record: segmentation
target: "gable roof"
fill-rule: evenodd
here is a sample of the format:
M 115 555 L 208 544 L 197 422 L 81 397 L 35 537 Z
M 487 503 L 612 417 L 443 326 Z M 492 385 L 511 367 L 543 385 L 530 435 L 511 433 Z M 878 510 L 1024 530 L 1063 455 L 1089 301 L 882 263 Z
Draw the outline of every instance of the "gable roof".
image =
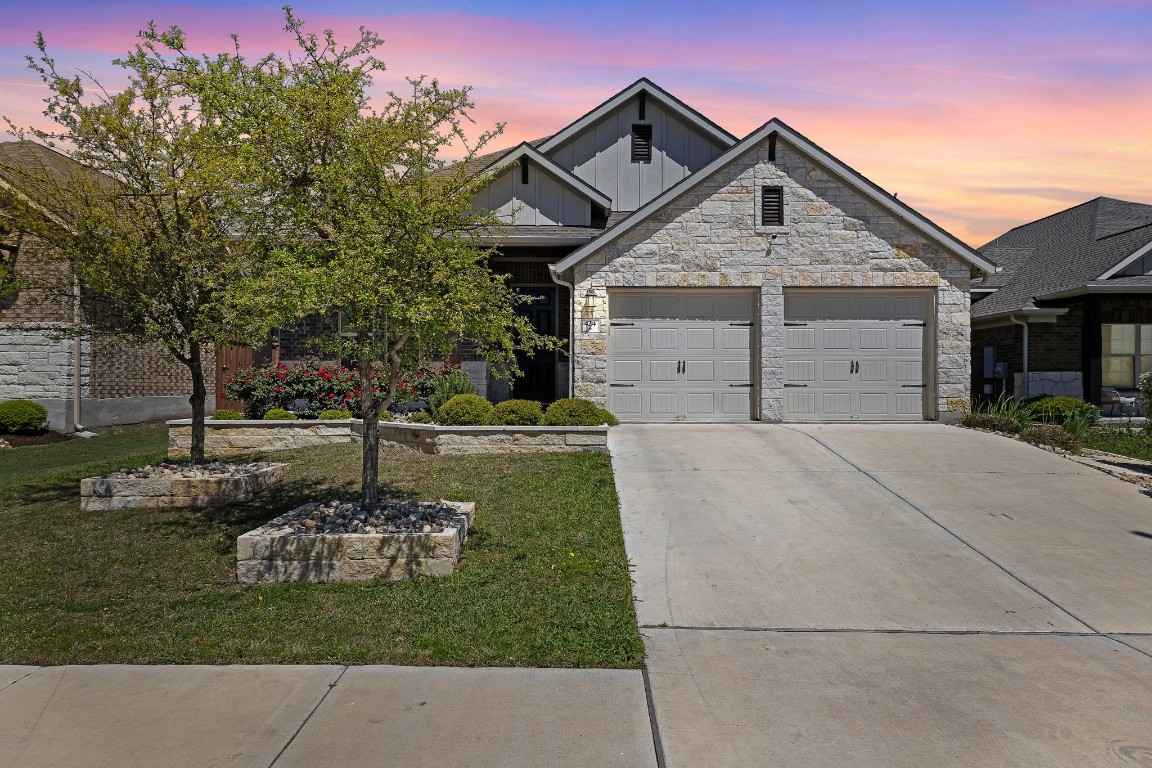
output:
M 1013 229 L 980 248 L 981 252 L 994 259 L 1010 253 L 1016 258 L 1003 259 L 1004 273 L 984 280 L 984 286 L 1000 288 L 972 306 L 973 319 L 991 318 L 1033 307 L 1036 302 L 1091 292 L 1113 290 L 1146 290 L 1152 286 L 1152 280 L 1141 277 L 1113 277 L 1129 264 L 1152 251 L 1152 205 L 1100 197 Z
M 684 179 L 636 211 L 617 226 L 590 243 L 578 249 L 554 266 L 556 273 L 563 273 L 626 233 L 674 201 L 690 192 L 713 175 L 757 146 L 771 134 L 776 133 L 794 147 L 835 174 L 861 194 L 904 222 L 945 246 L 958 256 L 980 270 L 991 273 L 996 272 L 996 265 L 974 249 L 958 240 L 940 227 L 857 172 L 844 164 L 778 119 L 774 118 L 741 140 L 699 170 Z
M 108 191 L 115 191 L 117 184 L 112 178 L 49 147 L 29 140 L 0 142 L 0 186 L 22 196 L 42 210 L 54 215 L 55 203 L 60 188 L 67 188 L 78 181 L 99 186 Z
M 558 180 L 601 206 L 607 214 L 611 209 L 612 199 L 554 162 L 539 151 L 528 142 L 524 142 L 493 162 L 480 169 L 480 172 L 491 171 L 498 174 L 522 158 L 530 159 Z
M 703 115 L 646 78 L 641 78 L 634 83 L 607 100 L 540 144 L 539 149 L 546 154 L 551 152 L 600 119 L 643 93 L 652 97 L 662 105 L 725 147 L 730 147 L 736 143 L 736 137 Z

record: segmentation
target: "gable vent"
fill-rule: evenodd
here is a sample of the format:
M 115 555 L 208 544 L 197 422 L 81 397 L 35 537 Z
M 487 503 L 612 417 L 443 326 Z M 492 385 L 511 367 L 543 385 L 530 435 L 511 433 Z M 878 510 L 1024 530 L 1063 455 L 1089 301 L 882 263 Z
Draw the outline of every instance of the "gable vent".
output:
M 651 162 L 652 156 L 652 125 L 648 124 L 633 124 L 632 129 L 631 162 L 636 163 L 646 163 Z
M 761 226 L 784 226 L 783 187 L 766 185 L 761 187 Z

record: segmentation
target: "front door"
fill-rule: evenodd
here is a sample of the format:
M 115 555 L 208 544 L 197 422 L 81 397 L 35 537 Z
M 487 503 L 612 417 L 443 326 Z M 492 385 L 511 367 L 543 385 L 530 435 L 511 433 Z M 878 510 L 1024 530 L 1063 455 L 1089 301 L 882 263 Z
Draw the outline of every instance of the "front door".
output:
M 517 353 L 517 362 L 522 374 L 513 381 L 511 395 L 515 398 L 550 402 L 556 399 L 556 351 L 548 350 L 531 354 Z M 534 329 L 539 333 L 551 336 L 556 334 L 557 293 L 555 288 L 517 288 L 519 294 L 533 297 L 535 301 L 518 305 L 517 312 L 527 316 Z
M 253 364 L 253 350 L 248 347 L 218 347 L 216 351 L 216 358 L 215 377 L 216 389 L 215 410 L 228 409 L 244 412 L 247 406 L 245 402 L 229 400 L 225 395 L 225 386 L 228 379 L 233 376 L 241 369 L 251 368 Z

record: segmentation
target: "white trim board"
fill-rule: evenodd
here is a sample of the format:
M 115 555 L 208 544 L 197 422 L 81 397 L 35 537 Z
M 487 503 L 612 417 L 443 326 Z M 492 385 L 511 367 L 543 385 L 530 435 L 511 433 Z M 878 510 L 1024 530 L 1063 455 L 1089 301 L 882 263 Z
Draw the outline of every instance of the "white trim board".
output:
M 1123 259 L 1100 276 L 1096 280 L 1106 280 L 1111 278 L 1131 264 L 1137 261 L 1152 252 L 1152 241 L 1135 251 L 1134 253 Z

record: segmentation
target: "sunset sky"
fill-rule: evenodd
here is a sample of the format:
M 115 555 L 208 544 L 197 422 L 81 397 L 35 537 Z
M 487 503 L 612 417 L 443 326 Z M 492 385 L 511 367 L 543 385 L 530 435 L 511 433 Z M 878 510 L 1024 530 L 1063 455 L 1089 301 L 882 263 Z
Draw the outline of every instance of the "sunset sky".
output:
M 740 137 L 776 116 L 970 244 L 979 245 L 1009 228 L 1103 194 L 1152 204 L 1152 0 L 1062 0 L 938 2 L 908 0 L 775 3 L 720 1 L 684 3 L 650 2 L 459 1 L 309 0 L 294 3 L 297 13 L 316 31 L 329 27 L 350 42 L 360 24 L 376 31 L 387 41 L 381 53 L 397 83 L 405 75 L 428 74 L 448 85 L 473 85 L 479 124 L 508 123 L 501 145 L 551 134 L 638 78 L 645 75 Z M 19 124 L 41 124 L 42 86 L 23 60 L 40 30 L 63 68 L 88 70 L 117 85 L 110 58 L 131 48 L 136 32 L 149 21 L 183 27 L 197 52 L 227 51 L 236 32 L 247 55 L 288 48 L 278 1 L 103 2 L 0 0 L 0 111 Z

